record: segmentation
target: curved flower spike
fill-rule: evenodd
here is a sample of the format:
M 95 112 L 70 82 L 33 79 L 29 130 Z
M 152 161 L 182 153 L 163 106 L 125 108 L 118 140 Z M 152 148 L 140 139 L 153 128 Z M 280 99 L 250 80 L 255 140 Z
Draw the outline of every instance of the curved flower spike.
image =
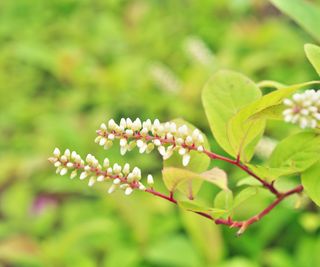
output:
M 71 170 L 70 178 L 73 179 L 79 174 L 79 178 L 83 180 L 88 178 L 88 185 L 93 186 L 97 182 L 101 182 L 108 181 L 112 182 L 111 186 L 108 190 L 109 194 L 118 189 L 124 190 L 125 195 L 130 195 L 136 188 L 145 192 L 146 188 L 141 181 L 141 170 L 135 166 L 131 171 L 130 166 L 127 162 L 123 167 L 116 163 L 112 166 L 110 165 L 109 160 L 105 158 L 102 165 L 99 162 L 92 154 L 88 154 L 84 161 L 74 150 L 71 154 L 70 149 L 66 149 L 63 155 L 58 148 L 54 149 L 53 156 L 48 159 L 57 169 L 56 172 L 63 176 L 66 175 Z M 150 181 L 150 175 L 148 175 L 148 185 Z
M 107 125 L 102 123 L 99 130 L 96 131 L 98 135 L 95 140 L 96 143 L 107 149 L 112 145 L 115 139 L 120 139 L 120 153 L 123 155 L 137 145 L 140 153 L 150 153 L 156 147 L 162 157 L 165 160 L 171 157 L 174 151 L 179 151 L 179 153 L 182 157 L 182 162 L 184 166 L 187 166 L 190 160 L 190 151 L 195 150 L 200 152 L 204 152 L 204 138 L 198 129 L 191 131 L 185 124 L 179 127 L 173 122 L 162 123 L 156 118 L 152 124 L 150 119 L 142 122 L 139 118 L 133 121 L 129 118 L 121 118 L 119 125 L 112 119 L 110 119 Z

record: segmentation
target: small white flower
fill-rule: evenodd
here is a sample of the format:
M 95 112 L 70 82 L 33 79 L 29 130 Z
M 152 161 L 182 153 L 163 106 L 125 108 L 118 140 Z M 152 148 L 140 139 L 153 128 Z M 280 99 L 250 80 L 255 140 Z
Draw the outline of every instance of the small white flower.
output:
M 108 135 L 108 139 L 110 140 L 114 140 L 115 139 L 115 135 L 111 133 L 111 134 Z
M 126 126 L 127 128 L 131 128 L 133 124 L 132 120 L 129 118 L 127 118 L 126 121 Z
M 62 155 L 60 159 L 61 162 L 67 162 L 68 160 L 66 156 L 64 155 Z
M 166 154 L 166 150 L 164 146 L 160 146 L 159 145 L 158 150 L 161 156 L 164 156 Z
M 64 154 L 68 159 L 70 157 L 71 153 L 69 149 L 66 149 Z
M 103 182 L 105 178 L 105 176 L 103 175 L 99 175 L 97 178 L 98 183 L 99 182 Z
M 77 170 L 73 170 L 70 175 L 70 179 L 74 179 L 75 178 L 77 174 Z
M 126 128 L 126 120 L 123 118 L 121 118 L 120 122 L 120 126 L 124 128 Z
M 185 148 L 181 147 L 179 150 L 179 154 L 182 156 L 186 154 L 187 150 Z
M 80 181 L 81 180 L 85 179 L 88 175 L 88 173 L 84 171 L 84 172 L 81 173 L 79 179 L 80 177 Z
M 122 138 L 121 140 L 120 138 L 120 145 L 121 147 L 125 147 L 127 144 L 127 139 L 126 138 Z
M 117 125 L 113 119 L 110 119 L 108 123 L 108 127 L 113 130 L 117 127 Z
M 183 162 L 182 160 L 183 166 L 187 166 L 189 164 L 190 158 L 190 154 L 188 153 L 186 154 L 184 154 L 183 157 Z
M 62 168 L 60 172 L 61 177 L 62 176 L 66 174 L 67 174 L 68 170 L 67 168 Z
M 74 166 L 72 162 L 69 162 L 65 165 L 69 168 L 72 168 Z
M 147 177 L 147 184 L 151 186 L 154 184 L 154 180 L 152 175 L 150 173 Z
M 161 145 L 161 141 L 158 139 L 154 139 L 153 141 L 154 145 L 159 146 Z
M 125 190 L 125 195 L 130 195 L 133 191 L 134 190 L 130 187 L 127 187 Z
M 113 171 L 115 174 L 119 174 L 120 173 L 122 168 L 121 167 L 119 164 L 115 163 L 113 166 Z
M 120 184 L 121 183 L 121 179 L 117 178 L 115 180 L 114 178 L 113 184 Z
M 99 145 L 102 146 L 104 146 L 106 144 L 107 140 L 106 138 L 102 137 L 99 141 Z
M 185 140 L 185 143 L 190 146 L 191 145 L 193 144 L 193 138 L 191 136 L 187 136 Z
M 110 165 L 109 160 L 108 158 L 105 158 L 103 162 L 103 167 L 105 168 L 109 167 L 109 163 Z
M 316 128 L 320 119 L 319 115 L 318 117 L 320 106 L 320 91 L 316 91 L 312 89 L 306 91 L 302 93 L 297 93 L 293 95 L 292 99 L 286 99 L 283 101 L 284 105 L 289 107 L 283 111 L 284 121 L 286 122 L 297 123 L 302 128 Z
M 197 147 L 197 151 L 199 152 L 203 152 L 204 151 L 204 147 L 200 145 L 200 146 Z
M 61 153 L 59 149 L 57 148 L 55 148 L 53 153 L 55 157 L 59 157 Z
M 58 161 L 54 163 L 54 166 L 58 168 L 59 167 L 61 166 L 61 162 Z
M 132 132 L 134 131 L 130 129 L 126 129 L 125 133 L 127 134 L 125 135 L 132 136 L 134 132 Z
M 96 181 L 96 179 L 93 175 L 92 177 L 90 177 L 88 184 L 89 187 L 92 187 Z
M 115 190 L 117 186 L 113 184 L 109 187 L 108 192 L 109 194 L 113 193 Z
M 143 184 L 139 182 L 139 190 L 143 190 L 142 191 L 146 190 L 146 188 Z
M 105 123 L 103 123 L 100 125 L 100 129 L 105 130 L 107 130 L 107 127 Z

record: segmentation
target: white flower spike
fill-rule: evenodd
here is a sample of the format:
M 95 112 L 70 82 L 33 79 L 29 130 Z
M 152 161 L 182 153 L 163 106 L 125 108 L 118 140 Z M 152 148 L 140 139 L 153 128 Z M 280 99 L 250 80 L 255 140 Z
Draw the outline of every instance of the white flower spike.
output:
M 204 137 L 198 129 L 191 130 L 185 125 L 177 126 L 176 123 L 172 122 L 161 123 L 157 118 L 152 123 L 150 119 L 142 122 L 139 118 L 132 120 L 129 118 L 121 118 L 119 125 L 112 119 L 108 123 L 108 128 L 105 124 L 101 124 L 100 128 L 97 132 L 98 136 L 95 141 L 97 143 L 107 149 L 112 145 L 112 141 L 116 139 L 120 139 L 120 154 L 124 156 L 127 151 L 131 151 L 136 145 L 140 153 L 150 153 L 156 146 L 160 154 L 164 160 L 169 159 L 172 155 L 174 151 L 179 151 L 180 156 L 184 156 L 187 152 L 189 155 L 184 157 L 183 164 L 185 166 L 190 162 L 190 156 L 189 151 L 192 150 L 200 152 L 204 152 Z
M 83 180 L 89 177 L 88 186 L 93 186 L 97 182 L 111 182 L 111 186 L 109 187 L 108 192 L 111 193 L 118 189 L 124 190 L 125 195 L 130 195 L 135 190 L 145 190 L 146 187 L 141 183 L 141 170 L 135 166 L 131 172 L 130 166 L 127 162 L 123 167 L 116 163 L 111 168 L 109 160 L 105 157 L 102 167 L 99 162 L 93 155 L 89 154 L 86 157 L 85 161 L 75 152 L 70 153 L 68 148 L 62 156 L 58 149 L 55 149 L 53 155 L 49 160 L 57 169 L 57 173 L 63 176 L 71 170 L 70 178 L 72 179 L 76 177 L 79 171 L 80 174 L 79 179 Z
M 283 101 L 284 105 L 289 107 L 283 111 L 284 121 L 292 123 L 297 124 L 303 129 L 308 128 L 315 128 L 319 126 L 320 118 L 320 91 L 315 91 L 314 89 L 310 89 L 305 91 L 304 93 L 297 93 L 293 95 L 292 99 L 286 99 Z

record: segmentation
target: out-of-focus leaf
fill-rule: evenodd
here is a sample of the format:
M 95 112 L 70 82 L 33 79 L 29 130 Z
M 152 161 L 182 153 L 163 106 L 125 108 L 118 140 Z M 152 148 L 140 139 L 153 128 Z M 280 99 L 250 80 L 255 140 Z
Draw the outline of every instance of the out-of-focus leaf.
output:
M 238 181 L 236 185 L 240 187 L 241 186 L 245 185 L 252 186 L 261 186 L 261 183 L 252 177 L 250 176 L 243 178 L 242 179 Z
M 320 8 L 310 2 L 301 0 L 289 0 L 291 1 L 283 0 L 270 0 L 273 4 L 283 12 L 289 16 L 294 20 L 308 32 L 316 39 L 320 42 Z
M 260 88 L 265 88 L 263 87 L 272 88 L 280 89 L 287 86 L 283 84 L 276 81 L 268 80 L 264 80 L 259 82 L 258 81 L 257 86 Z
M 5 262 L 9 262 L 17 264 L 17 266 L 41 266 L 40 256 L 41 250 L 37 243 L 33 240 L 27 237 L 19 236 L 0 241 L 0 261 Z
M 225 172 L 218 168 L 213 168 L 212 170 L 202 173 L 197 173 L 184 169 L 176 168 L 172 167 L 168 167 L 163 169 L 162 173 L 164 182 L 166 186 L 169 191 L 173 192 L 177 189 L 189 197 L 192 198 L 197 194 L 201 186 L 203 181 L 209 182 L 223 189 L 227 189 L 227 177 Z
M 212 169 L 201 174 L 204 180 L 211 183 L 216 185 L 222 189 L 224 190 L 228 190 L 228 180 L 227 173 L 223 170 L 217 167 L 212 168 Z
M 213 218 L 217 218 L 226 213 L 226 210 L 209 207 L 206 207 L 206 206 L 194 201 L 189 200 L 180 200 L 182 201 L 178 201 L 178 205 L 182 208 L 189 211 L 200 212 L 202 212 L 210 214 Z
M 319 176 L 320 172 L 320 163 L 318 162 L 312 166 L 308 169 L 302 173 L 301 178 L 302 184 L 306 193 L 307 193 L 308 197 L 319 206 L 320 206 L 320 180 Z
M 258 192 L 258 188 L 256 187 L 247 187 L 238 193 L 234 198 L 233 205 L 233 209 L 237 208 L 240 205 L 251 197 L 257 194 Z
M 226 215 L 230 215 L 228 214 L 232 211 L 233 203 L 233 195 L 232 191 L 228 190 L 221 190 L 216 196 L 214 200 L 214 208 L 219 209 L 225 210 L 227 211 Z
M 151 265 L 170 266 L 187 266 L 185 267 L 203 266 L 200 260 L 196 254 L 191 242 L 183 236 L 179 235 L 171 235 L 170 238 L 159 240 L 152 244 L 146 252 L 146 259 Z M 182 258 L 181 255 L 185 255 Z
M 224 240 L 221 233 L 221 228 L 212 221 L 192 213 L 191 212 L 181 211 L 181 217 L 184 229 L 185 229 L 200 255 L 204 257 L 208 266 L 214 266 L 223 259 L 224 251 L 225 251 Z
M 185 169 L 181 169 L 172 167 L 167 167 L 162 170 L 162 175 L 164 183 L 169 191 L 173 192 L 177 190 L 177 189 L 186 195 L 187 197 L 192 199 L 198 192 L 200 189 L 202 183 L 201 176 L 201 175 L 190 171 Z
M 320 75 L 320 47 L 312 44 L 306 44 L 304 47 L 306 55 L 309 60 L 315 69 L 318 74 Z M 319 25 L 320 23 L 320 17 L 319 19 Z M 319 13 L 320 15 L 320 12 Z

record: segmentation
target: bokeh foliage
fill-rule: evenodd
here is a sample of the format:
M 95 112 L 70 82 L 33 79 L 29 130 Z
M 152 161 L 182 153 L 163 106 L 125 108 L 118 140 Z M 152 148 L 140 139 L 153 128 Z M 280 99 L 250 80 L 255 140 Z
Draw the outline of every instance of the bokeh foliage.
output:
M 185 213 L 167 203 L 138 192 L 129 198 L 119 194 L 106 196 L 106 188 L 88 188 L 85 184 L 55 176 L 46 159 L 55 146 L 79 150 L 80 154 L 94 153 L 101 158 L 106 155 L 115 162 L 128 161 L 161 179 L 161 159 L 155 154 L 142 156 L 133 151 L 121 159 L 117 147 L 105 153 L 94 144 L 95 130 L 101 122 L 111 118 L 129 117 L 158 118 L 164 121 L 179 117 L 191 122 L 208 134 L 210 130 L 201 106 L 200 92 L 206 80 L 216 69 L 227 68 L 242 72 L 256 81 L 268 79 L 290 84 L 316 79 L 318 75 L 307 61 L 303 51 L 304 43 L 316 42 L 310 36 L 266 1 L 252 0 L 204 0 L 200 1 L 142 0 L 124 1 L 118 0 L 2 0 L 0 4 L 0 197 L 0 266 L 75 266 L 79 267 L 100 266 L 206 266 L 239 267 L 264 266 L 281 267 L 285 266 L 304 267 L 320 265 L 319 211 L 311 204 L 305 204 L 302 212 L 292 209 L 295 199 L 290 199 L 277 208 L 274 215 L 268 216 L 239 239 L 234 237 L 234 232 L 215 225 L 190 213 Z M 213 55 L 208 65 L 198 61 L 185 47 L 192 36 L 201 39 Z M 240 217 L 246 217 L 265 206 L 271 197 L 267 194 L 258 197 L 253 196 L 239 212 Z M 296 128 L 292 127 L 282 128 L 277 121 L 267 125 L 267 135 L 276 139 L 281 139 Z M 245 174 L 224 165 L 232 179 L 230 187 Z M 171 79 L 162 78 L 162 83 L 151 74 L 171 72 Z M 214 188 L 207 187 L 200 189 L 209 196 L 216 193 Z M 213 150 L 217 149 L 217 144 L 211 138 L 210 143 Z

